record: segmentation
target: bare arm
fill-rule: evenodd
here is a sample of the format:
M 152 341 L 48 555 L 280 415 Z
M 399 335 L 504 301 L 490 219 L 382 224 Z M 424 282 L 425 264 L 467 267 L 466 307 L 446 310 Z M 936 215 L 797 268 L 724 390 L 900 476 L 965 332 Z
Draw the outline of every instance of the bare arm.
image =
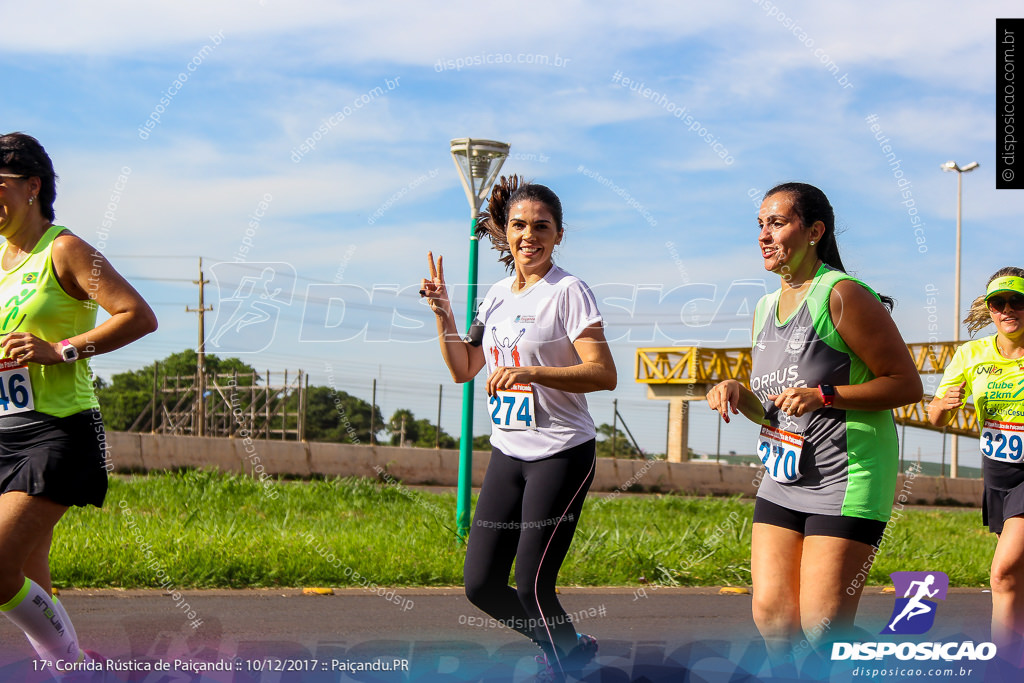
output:
M 835 387 L 834 407 L 838 409 L 882 411 L 917 402 L 923 396 L 923 387 L 912 358 L 889 312 L 870 292 L 853 281 L 843 280 L 836 284 L 830 296 L 830 311 L 838 333 L 853 353 L 862 360 L 875 377 L 864 383 Z M 817 387 L 795 388 L 788 388 L 775 398 L 776 406 L 788 405 L 790 414 L 799 415 L 819 409 L 824 405 Z
M 595 324 L 585 329 L 573 343 L 575 349 L 581 360 L 579 364 L 562 367 L 529 366 L 517 367 L 498 367 L 489 377 L 487 383 L 487 393 L 492 396 L 496 391 L 510 388 L 516 383 L 533 383 L 550 388 L 573 393 L 584 393 L 602 390 L 613 390 L 617 384 L 617 376 L 614 362 L 601 325 Z
M 933 398 L 928 407 L 928 419 L 931 424 L 941 427 L 948 425 L 958 410 L 963 407 L 966 381 L 957 386 L 949 387 L 943 396 Z
M 753 392 L 736 380 L 728 379 L 715 385 L 707 392 L 707 400 L 710 408 L 717 411 L 727 424 L 731 421 L 729 413 L 738 414 L 742 413 L 746 418 L 758 424 L 762 423 L 765 417 L 763 406 L 760 401 Z
M 70 296 L 80 300 L 92 299 L 112 317 L 96 327 L 71 337 L 67 340 L 78 349 L 81 358 L 102 354 L 124 346 L 155 330 L 157 326 L 157 320 L 152 310 L 139 294 L 113 267 L 102 254 L 76 236 L 66 233 L 55 238 L 52 250 L 53 264 L 59 283 Z M 60 339 L 43 340 L 28 333 L 15 333 L 5 336 L 0 344 L 9 357 L 20 356 L 23 360 L 44 364 L 62 363 Z
M 721 418 L 728 424 L 731 419 L 729 413 L 736 414 L 742 413 L 746 418 L 757 424 L 764 422 L 765 414 L 763 406 L 755 394 L 736 380 L 729 379 L 718 383 L 708 391 L 706 398 L 711 409 L 719 412 Z M 752 344 L 756 342 L 756 336 L 752 327 Z
M 436 269 L 432 252 L 428 252 L 430 279 L 421 279 L 421 295 L 427 298 L 431 310 L 435 313 L 439 340 L 442 356 L 455 382 L 462 383 L 472 380 L 486 364 L 482 346 L 473 346 L 465 341 L 459 336 L 455 319 L 447 293 L 444 278 L 442 256 L 438 256 Z

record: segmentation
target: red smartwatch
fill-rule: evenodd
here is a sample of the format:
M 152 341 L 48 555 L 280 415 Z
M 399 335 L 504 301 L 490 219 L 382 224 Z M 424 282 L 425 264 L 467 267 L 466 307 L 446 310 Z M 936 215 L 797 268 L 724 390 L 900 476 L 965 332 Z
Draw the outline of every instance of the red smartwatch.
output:
M 818 388 L 820 396 L 823 402 L 824 407 L 832 407 L 834 402 L 835 394 L 835 389 L 833 385 L 821 384 Z

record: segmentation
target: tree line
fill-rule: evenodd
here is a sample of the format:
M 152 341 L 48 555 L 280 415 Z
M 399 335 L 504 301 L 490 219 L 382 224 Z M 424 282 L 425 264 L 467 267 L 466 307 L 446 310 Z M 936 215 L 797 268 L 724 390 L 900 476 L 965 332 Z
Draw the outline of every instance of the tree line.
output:
M 403 408 L 397 410 L 385 421 L 378 407 L 337 387 L 309 385 L 305 398 L 305 434 L 308 441 L 339 443 L 371 444 L 370 432 L 373 428 L 373 443 L 410 446 L 422 448 L 458 448 L 459 440 L 430 420 L 416 417 L 411 409 Z M 106 427 L 113 431 L 128 431 L 140 414 L 146 411 L 154 394 L 154 377 L 197 377 L 198 355 L 194 350 L 187 349 L 150 364 L 140 369 L 114 374 L 109 381 L 94 376 L 94 384 Z M 237 387 L 247 387 L 264 382 L 257 370 L 238 358 L 220 358 L 212 354 L 204 354 L 204 363 L 208 377 L 230 375 L 237 377 Z M 602 423 L 598 428 L 597 452 L 599 457 L 611 457 L 613 426 Z M 639 453 L 621 430 L 616 430 L 616 457 L 639 457 Z M 298 391 L 289 391 L 283 396 L 288 412 L 294 414 L 299 408 Z M 478 435 L 473 438 L 474 450 L 490 450 L 489 435 Z M 240 407 L 243 411 L 248 408 L 243 397 Z

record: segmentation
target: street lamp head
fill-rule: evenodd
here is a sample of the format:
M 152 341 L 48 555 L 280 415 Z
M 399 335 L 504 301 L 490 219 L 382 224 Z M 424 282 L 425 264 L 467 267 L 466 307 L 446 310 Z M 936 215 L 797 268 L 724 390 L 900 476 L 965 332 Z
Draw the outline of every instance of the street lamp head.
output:
M 980 165 L 976 162 L 970 162 L 961 168 L 952 160 L 940 165 L 944 171 L 954 171 L 958 173 L 957 194 L 957 212 L 954 287 L 954 341 L 960 341 L 960 322 L 959 318 L 960 298 L 961 243 L 961 208 L 962 174 L 974 170 Z
M 450 150 L 471 207 L 471 214 L 474 220 L 491 187 L 495 182 L 510 148 L 510 144 L 489 140 L 461 138 L 452 140 Z
M 980 165 L 976 162 L 971 162 L 962 167 L 958 166 L 955 161 L 947 161 L 939 167 L 944 171 L 950 172 L 954 171 L 958 173 L 969 172 L 975 169 Z

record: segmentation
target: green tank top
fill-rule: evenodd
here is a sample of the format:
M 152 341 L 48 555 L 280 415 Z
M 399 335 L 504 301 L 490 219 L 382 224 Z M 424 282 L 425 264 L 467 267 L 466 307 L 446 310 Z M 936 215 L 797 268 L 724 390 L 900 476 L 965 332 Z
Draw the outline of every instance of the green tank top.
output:
M 53 241 L 66 228 L 52 225 L 43 235 L 25 260 L 9 271 L 0 268 L 0 337 L 12 332 L 28 332 L 52 344 L 95 328 L 96 306 L 93 301 L 75 299 L 64 291 L 56 278 L 51 256 Z M 98 406 L 92 385 L 90 368 L 86 359 L 74 362 L 45 365 L 28 362 L 35 410 L 55 417 L 64 417 Z M 0 261 L 6 253 L 8 243 L 4 242 L 0 250 Z
M 865 283 L 838 270 L 821 265 L 804 300 L 785 322 L 778 319 L 779 290 L 766 296 L 756 305 L 750 388 L 762 403 L 768 424 L 804 437 L 801 455 L 801 480 L 783 485 L 766 476 L 759 487 L 758 496 L 785 507 L 805 513 L 848 516 L 888 521 L 892 509 L 898 473 L 898 442 L 892 411 L 843 410 L 825 407 L 795 418 L 780 411 L 768 397 L 790 387 L 816 387 L 822 384 L 845 386 L 865 383 L 874 378 L 866 363 L 852 352 L 838 332 L 832 320 L 829 303 L 832 290 L 840 280 L 852 280 L 878 297 Z

